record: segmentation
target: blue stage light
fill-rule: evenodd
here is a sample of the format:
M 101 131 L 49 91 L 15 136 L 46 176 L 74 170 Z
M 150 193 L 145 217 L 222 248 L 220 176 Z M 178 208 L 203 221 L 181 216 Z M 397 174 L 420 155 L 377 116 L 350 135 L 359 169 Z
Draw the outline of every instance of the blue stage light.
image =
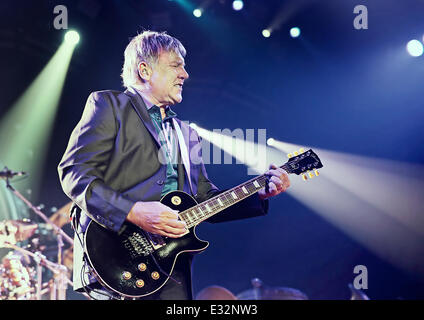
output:
M 291 37 L 295 38 L 299 37 L 301 32 L 299 28 L 298 27 L 294 27 L 290 29 L 290 33 Z
M 266 38 L 270 37 L 271 33 L 272 32 L 268 29 L 264 29 L 262 32 L 262 35 Z
M 424 50 L 423 44 L 418 40 L 414 39 L 414 40 L 409 41 L 406 47 L 408 52 L 411 56 L 416 57 L 420 56 L 423 54 Z
M 242 10 L 244 5 L 243 1 L 239 0 L 234 0 L 232 4 L 233 9 L 237 11 Z
M 201 17 L 203 12 L 201 11 L 203 10 L 198 8 L 193 10 L 193 15 L 198 18 L 199 18 Z

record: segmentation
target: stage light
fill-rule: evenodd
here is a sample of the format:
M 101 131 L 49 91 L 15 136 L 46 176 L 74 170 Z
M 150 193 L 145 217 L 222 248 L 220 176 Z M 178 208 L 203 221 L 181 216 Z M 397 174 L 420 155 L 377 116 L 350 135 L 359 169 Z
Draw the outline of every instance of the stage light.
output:
M 242 10 L 244 5 L 243 1 L 239 0 L 234 0 L 232 4 L 233 9 L 237 11 L 238 11 Z
M 271 33 L 272 32 L 268 29 L 264 29 L 262 32 L 263 37 L 267 38 L 270 37 Z
M 267 145 L 269 146 L 273 146 L 273 145 L 275 141 L 276 140 L 272 138 L 268 138 L 270 139 L 267 139 Z
M 378 158 L 362 156 L 323 149 L 306 145 L 298 145 L 274 139 L 273 149 L 278 150 L 285 154 L 291 153 L 301 147 L 307 150 L 311 148 L 316 152 L 324 166 L 318 179 L 312 179 L 308 178 L 306 182 L 294 176 L 290 178 L 291 187 L 286 191 L 304 205 L 310 208 L 332 224 L 384 259 L 398 266 L 420 274 L 424 274 L 424 244 L 422 240 L 424 233 L 424 219 L 422 215 L 424 211 L 424 203 L 421 199 L 424 186 L 423 166 Z M 268 163 L 279 163 L 280 156 L 271 154 L 267 157 Z
M 79 33 L 73 30 L 69 30 L 65 35 L 65 41 L 70 44 L 75 45 L 79 42 L 80 38 Z
M 50 141 L 53 131 L 55 118 L 71 60 L 75 47 L 67 40 L 62 42 L 58 49 L 38 75 L 12 105 L 9 110 L 0 120 L 0 150 L 7 150 L 0 160 L 1 167 L 8 166 L 11 170 L 28 172 L 29 176 L 18 184 L 21 190 L 32 190 L 31 198 L 36 199 L 42 183 L 42 175 Z
M 418 40 L 414 39 L 414 40 L 409 41 L 407 45 L 407 50 L 410 55 L 414 57 L 417 57 L 422 55 L 424 51 L 423 44 Z
M 202 16 L 202 9 L 196 8 L 198 9 L 194 9 L 193 11 L 193 15 L 198 18 Z
M 301 33 L 299 28 L 298 27 L 294 27 L 290 29 L 290 33 L 291 37 L 296 38 L 300 36 L 300 32 Z

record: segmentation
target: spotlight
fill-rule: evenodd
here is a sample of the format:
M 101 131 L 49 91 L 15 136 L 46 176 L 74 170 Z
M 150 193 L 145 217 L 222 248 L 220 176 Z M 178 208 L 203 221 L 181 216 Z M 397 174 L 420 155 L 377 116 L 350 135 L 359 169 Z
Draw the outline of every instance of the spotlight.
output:
M 300 32 L 301 33 L 299 28 L 298 27 L 294 27 L 290 29 L 290 33 L 291 37 L 296 38 L 300 36 Z
M 235 11 L 239 11 L 242 10 L 242 9 L 244 5 L 243 1 L 239 0 L 234 0 L 232 4 L 232 6 Z
M 80 36 L 79 36 L 78 32 L 74 31 L 75 30 L 71 30 L 66 33 L 64 38 L 66 42 L 72 45 L 76 45 L 79 41 L 80 40 Z
M 407 47 L 406 47 L 409 54 L 414 57 L 417 57 L 422 55 L 424 51 L 423 44 L 419 41 L 415 39 L 408 42 Z
M 269 146 L 273 146 L 273 145 L 275 141 L 276 140 L 272 138 L 268 138 L 270 139 L 267 139 L 267 145 Z
M 270 37 L 271 33 L 272 32 L 268 29 L 264 29 L 262 32 L 262 35 L 266 38 Z
M 198 9 L 194 9 L 193 11 L 193 15 L 198 18 L 202 16 L 202 9 L 196 8 Z

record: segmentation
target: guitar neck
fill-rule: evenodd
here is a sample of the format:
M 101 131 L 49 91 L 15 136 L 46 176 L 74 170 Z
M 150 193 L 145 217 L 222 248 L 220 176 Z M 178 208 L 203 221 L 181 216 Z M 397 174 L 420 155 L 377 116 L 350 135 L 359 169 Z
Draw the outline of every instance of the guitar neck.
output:
M 224 210 L 254 194 L 266 186 L 268 175 L 264 175 L 258 176 L 250 180 L 209 199 L 191 208 L 180 213 L 180 217 L 186 224 L 188 228 L 190 228 L 197 225 L 203 221 Z M 292 173 L 286 163 L 285 165 L 281 166 L 287 173 Z

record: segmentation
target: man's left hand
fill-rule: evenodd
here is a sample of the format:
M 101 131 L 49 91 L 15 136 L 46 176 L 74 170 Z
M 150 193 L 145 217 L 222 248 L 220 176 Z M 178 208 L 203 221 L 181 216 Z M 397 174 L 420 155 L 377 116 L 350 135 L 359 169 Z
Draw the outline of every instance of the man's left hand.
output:
M 281 168 L 280 168 L 273 164 L 271 164 L 269 170 L 265 174 L 269 176 L 268 190 L 264 188 L 258 191 L 259 197 L 263 200 L 277 195 L 283 192 L 285 192 L 290 185 L 290 180 L 289 180 L 287 172 Z

